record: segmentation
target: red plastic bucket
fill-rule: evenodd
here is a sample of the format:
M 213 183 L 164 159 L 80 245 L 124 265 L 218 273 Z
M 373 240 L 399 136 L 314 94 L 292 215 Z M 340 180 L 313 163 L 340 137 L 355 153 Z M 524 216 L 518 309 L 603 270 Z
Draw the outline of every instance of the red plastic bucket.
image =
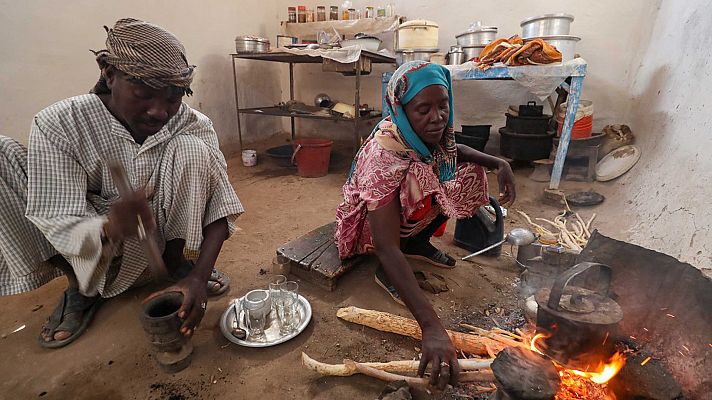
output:
M 330 159 L 331 148 L 334 141 L 322 139 L 298 139 L 293 142 L 294 152 L 292 159 L 294 163 L 296 163 L 299 176 L 313 178 L 327 176 Z
M 574 124 L 572 128 L 571 137 L 573 139 L 578 139 L 587 138 L 591 136 L 593 123 L 592 125 L 593 116 L 590 115 L 577 120 Z M 563 125 L 563 119 L 557 119 L 558 127 L 558 132 L 560 137 L 562 131 Z

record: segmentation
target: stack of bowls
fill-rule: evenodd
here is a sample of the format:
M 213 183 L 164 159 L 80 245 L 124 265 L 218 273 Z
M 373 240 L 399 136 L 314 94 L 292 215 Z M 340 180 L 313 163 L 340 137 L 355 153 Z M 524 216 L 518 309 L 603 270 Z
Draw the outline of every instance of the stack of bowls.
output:
M 522 38 L 527 42 L 539 38 L 556 47 L 562 54 L 562 63 L 574 59 L 577 42 L 582 38 L 570 35 L 570 26 L 574 19 L 574 15 L 563 13 L 557 13 L 555 14 L 546 14 L 525 19 L 519 24 L 522 28 Z
M 479 56 L 483 48 L 488 44 L 496 40 L 498 30 L 497 27 L 487 26 L 483 26 L 478 22 L 470 26 L 468 30 L 456 36 L 457 44 L 464 51 L 464 61 L 468 61 Z

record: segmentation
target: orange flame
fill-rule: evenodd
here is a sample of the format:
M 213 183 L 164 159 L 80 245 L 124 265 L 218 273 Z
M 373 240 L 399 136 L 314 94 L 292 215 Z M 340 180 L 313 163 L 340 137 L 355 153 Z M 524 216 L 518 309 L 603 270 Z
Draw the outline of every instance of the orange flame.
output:
M 603 384 L 611 380 L 621 369 L 625 364 L 625 358 L 622 353 L 616 352 L 609 360 L 607 363 L 601 365 L 597 370 L 597 372 L 587 372 L 571 369 L 570 371 L 574 374 L 588 379 L 597 384 Z M 538 340 L 547 338 L 551 335 L 546 335 L 538 332 L 532 339 L 530 343 L 530 349 L 535 352 L 543 355 L 545 354 L 538 349 L 536 344 Z M 558 367 L 563 368 L 563 367 L 557 364 Z

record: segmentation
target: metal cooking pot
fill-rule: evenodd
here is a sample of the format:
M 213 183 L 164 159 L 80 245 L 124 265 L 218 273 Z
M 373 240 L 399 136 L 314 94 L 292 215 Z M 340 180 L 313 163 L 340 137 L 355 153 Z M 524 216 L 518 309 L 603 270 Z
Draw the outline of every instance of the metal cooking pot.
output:
M 539 349 L 553 359 L 565 366 L 585 371 L 587 366 L 595 368 L 602 362 L 606 362 L 615 351 L 614 342 L 618 323 L 623 319 L 623 310 L 609 295 L 612 271 L 609 266 L 596 263 L 584 262 L 576 265 L 559 275 L 551 289 L 545 288 L 539 291 L 535 298 L 538 305 L 537 316 L 537 332 L 547 335 Z M 572 280 L 593 267 L 597 267 L 599 273 L 595 281 L 598 286 L 595 291 L 581 287 L 569 285 Z
M 465 57 L 464 52 L 462 48 L 458 46 L 451 46 L 450 51 L 447 55 L 447 65 L 460 65 L 465 61 Z
M 579 37 L 567 35 L 558 35 L 556 36 L 544 36 L 538 37 L 541 39 L 555 47 L 561 52 L 562 56 L 562 63 L 573 59 L 576 52 L 576 48 L 577 42 L 582 39 Z M 530 41 L 534 38 L 532 38 L 525 40 L 525 43 Z
M 544 36 L 561 35 L 569 35 L 570 31 L 570 25 L 574 19 L 574 15 L 563 13 L 556 13 L 554 14 L 546 14 L 525 19 L 519 24 L 522 28 L 522 38 L 526 39 Z
M 465 61 L 467 61 L 471 60 L 477 56 L 478 58 L 485 46 L 483 45 L 481 46 L 480 46 L 463 47 Z
M 396 51 L 396 64 L 399 66 L 407 62 L 420 60 L 423 61 L 430 61 L 430 56 L 438 52 L 438 49 L 424 49 L 422 50 L 402 50 Z
M 332 100 L 329 95 L 328 95 L 324 93 L 319 93 L 321 94 L 316 95 L 314 101 L 315 106 L 325 108 L 330 107 L 332 104 Z
M 481 26 L 462 33 L 456 36 L 457 44 L 464 47 L 486 45 L 496 40 L 497 32 L 498 31 L 497 27 L 487 27 Z
M 265 53 L 270 51 L 270 43 L 268 39 L 259 37 L 251 36 L 237 36 L 235 40 L 236 48 L 236 53 Z

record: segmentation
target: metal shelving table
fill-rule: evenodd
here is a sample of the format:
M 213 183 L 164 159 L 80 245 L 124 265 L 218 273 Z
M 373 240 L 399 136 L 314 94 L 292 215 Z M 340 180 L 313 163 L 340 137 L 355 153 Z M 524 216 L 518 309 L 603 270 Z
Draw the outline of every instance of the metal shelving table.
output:
M 235 97 L 237 122 L 240 148 L 242 149 L 242 130 L 240 118 L 240 114 L 266 115 L 291 118 L 291 138 L 295 139 L 295 118 L 316 119 L 349 122 L 353 124 L 355 152 L 360 144 L 359 126 L 360 122 L 380 118 L 380 116 L 360 116 L 359 111 L 354 118 L 346 118 L 342 116 L 331 115 L 331 116 L 307 114 L 287 111 L 279 107 L 274 106 L 247 108 L 241 108 L 239 103 L 238 88 L 238 79 L 236 67 L 236 59 L 289 63 L 289 88 L 290 100 L 294 100 L 294 64 L 322 64 L 325 58 L 294 54 L 283 51 L 275 51 L 267 53 L 249 53 L 231 54 Z M 355 71 L 355 93 L 354 102 L 357 110 L 360 103 L 360 96 L 362 68 L 365 62 L 373 64 L 395 64 L 395 59 L 371 52 L 362 51 L 359 60 L 351 64 Z
M 557 105 L 563 101 L 563 97 L 568 97 L 568 104 L 561 136 L 549 184 L 549 189 L 558 189 L 569 145 L 575 117 L 579 105 L 581 92 L 588 65 L 582 61 L 572 69 L 561 65 L 533 66 L 519 67 L 515 68 L 539 68 L 550 73 L 550 77 L 563 76 L 562 71 L 566 71 L 568 77 L 558 88 L 559 97 Z M 512 80 L 509 67 L 503 66 L 495 66 L 483 71 L 476 67 L 454 75 L 453 80 Z M 384 102 L 387 84 L 393 73 L 387 72 L 382 75 L 382 91 Z M 546 78 L 546 73 L 540 75 Z M 383 110 L 387 109 L 384 104 Z

